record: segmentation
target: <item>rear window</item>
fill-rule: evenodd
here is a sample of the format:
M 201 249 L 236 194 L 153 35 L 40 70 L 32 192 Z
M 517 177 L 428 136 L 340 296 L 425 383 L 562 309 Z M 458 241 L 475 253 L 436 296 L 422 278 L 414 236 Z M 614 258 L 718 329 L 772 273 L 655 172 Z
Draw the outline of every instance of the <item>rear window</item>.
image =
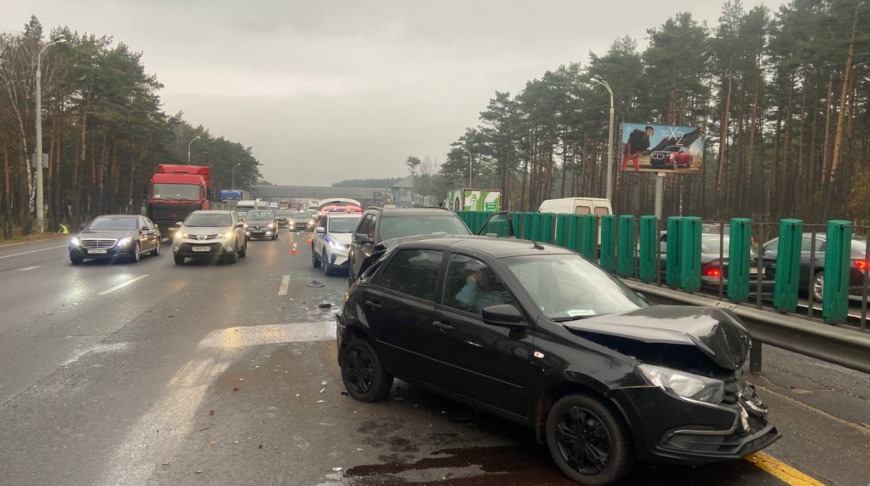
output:
M 403 237 L 421 235 L 471 235 L 470 231 L 458 217 L 452 215 L 402 216 L 382 216 L 380 227 L 380 235 L 381 241 Z
M 273 218 L 273 213 L 270 211 L 256 210 L 258 211 L 251 211 L 247 213 L 247 220 L 269 220 Z

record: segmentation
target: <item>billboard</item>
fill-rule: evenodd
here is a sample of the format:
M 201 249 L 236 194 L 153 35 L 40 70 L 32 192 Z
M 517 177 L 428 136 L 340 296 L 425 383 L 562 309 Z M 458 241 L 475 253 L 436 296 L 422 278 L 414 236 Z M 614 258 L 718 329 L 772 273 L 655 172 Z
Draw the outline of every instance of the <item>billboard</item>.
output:
M 625 171 L 650 172 L 662 172 L 684 174 L 698 174 L 703 164 L 704 140 L 702 131 L 699 127 L 623 123 L 621 130 L 620 168 Z
M 451 191 L 448 192 L 448 202 L 453 210 L 458 211 L 499 211 L 501 207 L 501 192 L 496 190 L 486 190 L 470 189 L 466 189 Z

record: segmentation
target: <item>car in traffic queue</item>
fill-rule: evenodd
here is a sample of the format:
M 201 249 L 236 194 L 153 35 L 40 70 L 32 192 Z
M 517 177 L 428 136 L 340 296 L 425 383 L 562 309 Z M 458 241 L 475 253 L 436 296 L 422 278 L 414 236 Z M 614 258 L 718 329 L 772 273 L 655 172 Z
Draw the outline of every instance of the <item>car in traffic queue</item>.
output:
M 278 239 L 278 225 L 275 219 L 275 214 L 270 210 L 264 209 L 253 210 L 248 212 L 245 218 L 245 234 L 248 239 L 259 238 L 274 240 Z
M 292 211 L 288 210 L 279 210 L 274 212 L 275 220 L 276 224 L 280 227 L 285 226 L 289 226 L 292 214 Z
M 245 233 L 245 223 L 241 221 L 235 211 L 215 210 L 198 210 L 190 214 L 176 233 L 172 245 L 175 265 L 182 265 L 187 258 L 213 261 L 224 258 L 232 263 L 236 263 L 240 257 L 245 257 L 247 250 L 247 239 Z
M 115 260 L 120 257 L 125 257 L 133 262 L 138 262 L 143 254 L 149 254 L 156 257 L 160 254 L 161 236 L 155 224 L 146 217 L 138 215 L 102 215 L 95 218 L 82 228 L 78 234 L 70 239 L 69 246 L 69 257 L 72 264 L 77 265 L 86 260 L 110 259 Z
M 353 233 L 363 215 L 359 213 L 336 213 L 324 214 L 320 219 L 315 230 L 311 243 L 312 255 L 312 264 L 314 268 L 322 267 L 323 271 L 326 276 L 348 269 L 348 253 Z
M 455 213 L 445 208 L 395 208 L 373 207 L 363 212 L 361 219 L 353 234 L 348 255 L 348 281 L 350 285 L 362 272 L 375 255 L 380 252 L 379 246 L 385 241 L 397 238 L 419 235 L 445 234 L 450 235 L 472 235 L 471 231 Z
M 567 249 L 520 239 L 443 236 L 411 238 L 390 248 L 352 284 L 337 318 L 337 354 L 343 382 L 350 396 L 365 403 L 381 400 L 388 396 L 394 377 L 534 429 L 538 442 L 547 446 L 556 465 L 572 480 L 589 485 L 606 485 L 627 475 L 637 459 L 650 462 L 697 464 L 739 459 L 774 443 L 781 435 L 767 420 L 767 408 L 742 373 L 751 343 L 750 334 L 737 316 L 727 309 L 686 306 L 650 306 L 644 299 L 594 263 Z
M 802 292 L 811 293 L 815 302 L 823 302 L 824 293 L 825 263 L 827 246 L 827 235 L 823 233 L 815 234 L 815 251 L 813 251 L 813 236 L 811 232 L 802 233 L 799 266 L 798 288 Z M 864 287 L 864 276 L 870 266 L 870 261 L 867 260 L 867 240 L 863 238 L 853 238 L 850 243 L 848 275 L 849 299 L 859 301 L 863 298 Z M 779 238 L 773 238 L 762 246 L 764 258 L 776 260 L 778 256 Z M 813 275 L 810 279 L 810 266 L 813 266 Z
M 663 150 L 652 151 L 650 155 L 650 163 L 653 168 L 669 168 L 675 170 L 679 168 L 692 168 L 693 156 L 688 147 L 678 145 L 666 146 Z
M 316 220 L 311 214 L 306 211 L 293 211 L 289 220 L 288 227 L 289 231 L 314 231 L 316 224 Z

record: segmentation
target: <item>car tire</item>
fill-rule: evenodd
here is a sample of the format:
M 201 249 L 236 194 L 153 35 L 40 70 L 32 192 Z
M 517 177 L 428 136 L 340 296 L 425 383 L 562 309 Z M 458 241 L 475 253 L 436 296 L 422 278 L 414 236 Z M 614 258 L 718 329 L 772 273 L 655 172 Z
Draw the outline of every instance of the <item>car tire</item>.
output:
M 679 161 L 677 158 L 674 158 L 673 162 L 672 160 L 672 168 L 673 170 L 677 170 L 679 167 Z
M 140 261 L 141 257 L 141 246 L 139 242 L 137 242 L 130 256 L 130 258 L 133 263 L 137 263 Z
M 184 263 L 185 259 L 185 257 L 181 256 L 176 254 L 175 256 L 174 254 L 174 263 L 177 265 L 181 265 Z
M 155 257 L 160 255 L 160 248 L 161 244 L 159 238 L 156 242 L 154 249 L 150 250 L 150 255 Z
M 313 244 L 312 245 L 311 251 L 312 255 L 312 264 L 313 268 L 319 268 L 321 264 L 318 258 Z
M 324 249 L 322 256 L 322 261 L 323 271 L 325 276 L 332 276 L 334 272 L 333 271 L 332 265 L 330 264 L 326 253 Z
M 228 255 L 228 259 L 229 263 L 235 264 L 238 261 L 239 257 L 239 250 L 237 242 L 237 240 L 234 244 L 232 252 Z
M 824 283 L 824 271 L 819 271 L 815 273 L 813 281 L 811 285 L 810 292 L 812 292 L 814 302 L 819 303 L 823 303 Z
M 79 265 L 84 261 L 83 257 L 70 255 L 70 260 L 72 265 Z
M 239 257 L 242 258 L 246 257 L 247 249 L 247 241 L 245 241 L 245 243 L 241 250 L 239 252 Z
M 600 400 L 586 394 L 570 394 L 560 399 L 549 411 L 546 426 L 546 435 L 548 447 L 554 461 L 563 473 L 576 482 L 591 486 L 605 485 L 625 477 L 633 467 L 634 459 L 629 432 L 622 419 L 614 409 Z
M 341 372 L 342 380 L 349 394 L 358 401 L 367 402 L 381 401 L 388 395 L 393 383 L 393 377 L 384 371 L 376 352 L 368 341 L 358 338 L 353 340 L 341 350 Z

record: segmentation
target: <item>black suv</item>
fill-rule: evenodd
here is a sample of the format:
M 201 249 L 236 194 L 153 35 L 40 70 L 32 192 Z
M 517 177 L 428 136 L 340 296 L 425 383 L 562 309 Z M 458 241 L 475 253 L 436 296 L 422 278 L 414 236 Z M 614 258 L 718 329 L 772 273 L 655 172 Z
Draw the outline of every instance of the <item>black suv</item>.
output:
M 363 264 L 375 254 L 377 245 L 391 239 L 420 235 L 472 235 L 471 231 L 455 213 L 445 208 L 388 208 L 374 207 L 365 211 L 353 235 L 348 254 L 348 280 L 351 285 L 363 269 Z
M 569 478 L 587 485 L 604 485 L 627 475 L 636 457 L 648 461 L 696 464 L 737 459 L 770 445 L 781 436 L 767 420 L 767 409 L 746 381 L 742 370 L 751 343 L 749 333 L 737 317 L 727 309 L 687 306 L 651 306 L 629 288 L 595 264 L 568 249 L 521 240 L 499 238 L 442 236 L 405 239 L 387 250 L 350 288 L 342 311 L 337 317 L 337 350 L 343 383 L 352 397 L 365 403 L 386 398 L 396 377 L 533 428 L 540 443 L 546 443 L 555 462 Z

